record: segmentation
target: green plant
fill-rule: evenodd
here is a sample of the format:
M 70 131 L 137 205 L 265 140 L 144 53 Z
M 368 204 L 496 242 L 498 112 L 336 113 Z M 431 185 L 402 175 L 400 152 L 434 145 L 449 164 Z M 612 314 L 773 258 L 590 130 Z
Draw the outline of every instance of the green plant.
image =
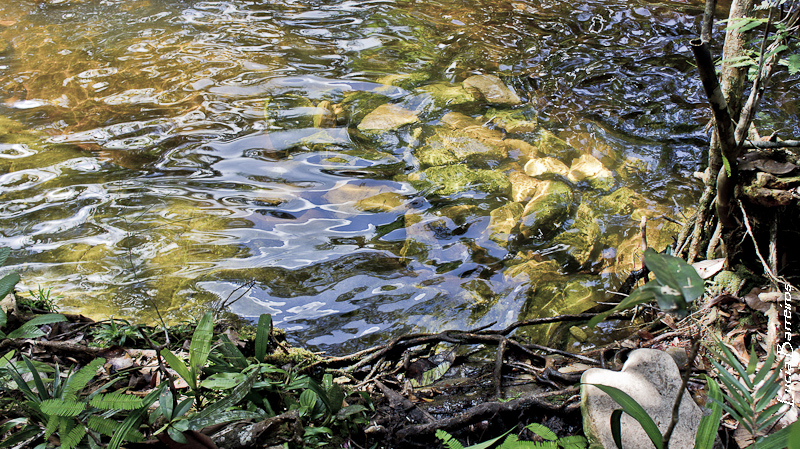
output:
M 742 425 L 752 440 L 754 449 L 761 448 L 787 447 L 789 427 L 766 436 L 760 436 L 784 415 L 780 411 L 783 404 L 779 402 L 771 405 L 781 387 L 779 380 L 781 369 L 774 369 L 775 353 L 770 351 L 760 370 L 756 370 L 758 358 L 755 353 L 755 348 L 751 347 L 749 364 L 745 368 L 728 347 L 721 342 L 717 342 L 717 347 L 722 353 L 714 353 L 739 375 L 734 377 L 718 360 L 710 359 L 728 392 L 724 394 L 724 402 L 718 401 L 720 406 Z M 795 423 L 793 427 L 799 427 L 800 423 Z
M 99 367 L 105 363 L 105 359 L 97 358 L 79 370 L 69 373 L 62 381 L 62 374 L 56 366 L 52 380 L 42 375 L 51 368 L 43 364 L 38 364 L 23 356 L 21 362 L 9 364 L 8 373 L 14 385 L 6 387 L 20 392 L 25 400 L 23 405 L 29 416 L 22 428 L 0 443 L 0 447 L 6 447 L 40 433 L 45 441 L 53 435 L 57 435 L 63 449 L 75 448 L 88 436 L 95 442 L 100 442 L 103 436 L 110 437 L 109 448 L 116 449 L 125 441 L 143 441 L 143 435 L 137 430 L 139 422 L 148 408 L 158 396 L 151 393 L 144 399 L 118 392 L 102 393 L 113 384 L 113 380 L 90 392 L 86 391 L 88 384 L 95 376 Z M 23 377 L 23 373 L 30 373 L 31 380 L 26 382 Z
M 93 328 L 91 332 L 96 344 L 103 346 L 114 344 L 121 346 L 130 341 L 136 341 L 139 337 L 139 330 L 138 326 L 132 324 L 126 320 L 120 319 L 116 319 L 112 316 L 108 322 L 99 323 Z
M 213 318 L 211 312 L 207 312 L 198 323 L 193 334 L 190 345 L 188 367 L 176 355 L 166 348 L 162 349 L 160 353 L 170 367 L 176 371 L 180 377 L 184 379 L 194 393 L 197 404 L 200 404 L 201 396 L 199 378 L 211 352 L 211 342 L 213 334 Z
M 756 373 L 756 363 L 758 359 L 755 352 L 751 349 L 750 362 L 746 368 L 739 361 L 733 353 L 722 343 L 717 343 L 723 354 L 715 354 L 735 370 L 740 376 L 740 380 L 733 376 L 716 360 L 710 360 L 730 394 L 723 394 L 715 381 L 707 376 L 711 413 L 703 416 L 697 433 L 694 449 L 709 449 L 713 447 L 723 409 L 742 424 L 753 440 L 752 449 L 777 449 L 789 447 L 789 437 L 792 431 L 800 433 L 800 421 L 769 435 L 764 436 L 760 434 L 776 422 L 783 414 L 779 413 L 782 403 L 770 405 L 780 387 L 778 380 L 780 371 L 776 369 L 769 375 L 775 361 L 774 353 L 770 352 L 761 369 Z M 665 439 L 652 419 L 638 403 L 624 392 L 614 387 L 602 385 L 595 385 L 611 397 L 622 407 L 611 414 L 611 428 L 614 441 L 618 448 L 622 449 L 620 420 L 623 413 L 627 413 L 640 424 L 656 448 L 660 449 L 665 446 Z
M 438 429 L 435 434 L 448 449 L 485 449 L 491 447 L 505 437 L 498 449 L 514 449 L 531 448 L 554 449 L 560 448 L 565 449 L 585 449 L 588 444 L 586 439 L 581 436 L 569 436 L 560 438 L 551 430 L 542 424 L 536 423 L 531 423 L 524 428 L 543 439 L 543 442 L 520 441 L 517 435 L 509 434 L 513 429 L 510 430 L 500 436 L 487 441 L 466 447 L 466 448 L 446 431 Z
M 613 313 L 655 300 L 662 311 L 682 315 L 686 315 L 687 305 L 704 294 L 704 282 L 693 267 L 680 258 L 665 254 L 658 253 L 651 248 L 647 248 L 644 253 L 644 263 L 649 270 L 654 273 L 656 279 L 648 282 L 643 286 L 638 288 L 611 310 L 597 315 L 588 322 L 588 326 L 592 327 Z
M 51 287 L 45 289 L 39 284 L 37 291 L 29 290 L 30 302 L 30 308 L 36 309 L 57 312 L 58 310 L 56 305 L 56 301 L 63 298 L 63 295 L 53 296 Z

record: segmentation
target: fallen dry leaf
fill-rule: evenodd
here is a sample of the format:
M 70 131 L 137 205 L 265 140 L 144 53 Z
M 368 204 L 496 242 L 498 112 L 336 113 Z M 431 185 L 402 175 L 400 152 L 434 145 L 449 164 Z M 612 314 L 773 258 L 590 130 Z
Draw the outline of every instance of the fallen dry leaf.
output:
M 694 263 L 692 265 L 698 273 L 702 279 L 707 279 L 713 276 L 723 269 L 726 259 L 724 258 L 717 258 L 719 259 L 706 260 Z
M 766 293 L 762 293 L 761 289 L 753 288 L 744 298 L 745 302 L 751 309 L 759 311 L 765 314 L 770 308 L 770 304 L 765 302 L 760 298 Z

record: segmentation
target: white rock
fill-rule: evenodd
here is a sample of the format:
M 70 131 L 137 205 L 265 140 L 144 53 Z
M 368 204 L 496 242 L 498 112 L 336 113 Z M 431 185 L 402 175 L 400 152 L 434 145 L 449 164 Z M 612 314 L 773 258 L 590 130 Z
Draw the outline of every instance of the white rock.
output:
M 620 372 L 594 368 L 586 371 L 581 378 L 581 407 L 584 425 L 584 431 L 591 444 L 599 444 L 608 449 L 616 448 L 610 428 L 610 418 L 613 411 L 621 407 L 609 396 L 590 383 L 612 386 L 624 391 L 640 404 L 657 425 L 663 435 L 670 424 L 673 404 L 681 385 L 681 375 L 672 357 L 663 351 L 651 349 L 639 349 L 631 352 L 625 364 Z M 701 409 L 691 398 L 689 392 L 684 392 L 681 403 L 678 423 L 672 435 L 669 447 L 673 449 L 692 448 L 702 415 Z M 638 422 L 624 412 L 621 419 L 622 441 L 624 449 L 649 449 L 655 447 Z

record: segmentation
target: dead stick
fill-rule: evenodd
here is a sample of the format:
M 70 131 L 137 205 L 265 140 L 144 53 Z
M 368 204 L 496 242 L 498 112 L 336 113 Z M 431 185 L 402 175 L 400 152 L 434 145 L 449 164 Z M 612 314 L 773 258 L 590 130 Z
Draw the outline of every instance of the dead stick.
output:
M 669 442 L 675 427 L 677 425 L 679 418 L 680 405 L 689 380 L 694 362 L 697 355 L 700 343 L 700 339 L 696 337 L 693 337 L 694 342 L 689 357 L 686 370 L 682 377 L 682 382 L 674 403 L 672 411 L 671 421 L 666 431 L 663 436 L 663 448 L 669 448 Z
M 503 338 L 498 345 L 493 375 L 494 380 L 495 384 L 495 395 L 498 399 L 502 397 L 502 375 L 503 361 L 507 344 L 507 339 Z

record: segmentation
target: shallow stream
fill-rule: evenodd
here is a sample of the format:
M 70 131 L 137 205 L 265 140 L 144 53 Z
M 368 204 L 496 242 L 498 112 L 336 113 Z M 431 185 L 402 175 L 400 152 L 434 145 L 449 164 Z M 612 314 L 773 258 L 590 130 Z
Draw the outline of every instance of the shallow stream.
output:
M 691 174 L 702 167 L 709 113 L 693 68 L 687 41 L 696 35 L 703 4 L 696 1 L 409 1 L 363 1 L 19 0 L 0 3 L 0 244 L 14 249 L 8 265 L 22 274 L 22 289 L 51 288 L 61 308 L 98 318 L 117 317 L 154 322 L 156 306 L 171 321 L 192 320 L 209 304 L 251 318 L 267 312 L 298 343 L 333 352 L 349 351 L 405 331 L 479 327 L 496 321 L 499 327 L 522 318 L 585 311 L 639 263 L 639 218 L 647 215 L 650 244 L 662 250 L 679 227 L 659 216 L 685 221 L 701 185 Z M 797 76 L 780 73 L 758 125 L 799 136 Z M 505 102 L 487 96 L 464 80 L 500 81 L 519 100 Z M 552 339 L 551 328 L 534 331 L 540 339 Z

